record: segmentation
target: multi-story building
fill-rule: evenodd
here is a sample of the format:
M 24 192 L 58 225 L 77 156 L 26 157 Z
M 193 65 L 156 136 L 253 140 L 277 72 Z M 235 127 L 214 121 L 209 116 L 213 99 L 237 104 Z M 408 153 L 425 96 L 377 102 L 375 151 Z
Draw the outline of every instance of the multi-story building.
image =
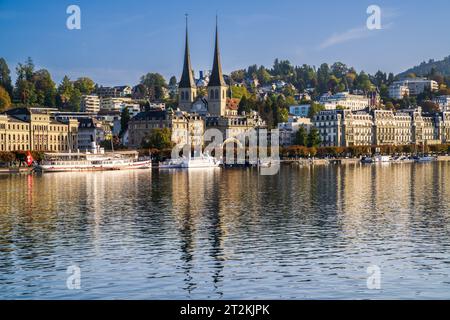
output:
M 100 100 L 99 96 L 95 95 L 83 95 L 82 98 L 80 107 L 80 111 L 82 112 L 93 113 L 95 114 L 99 112 L 100 108 Z
M 95 92 L 99 96 L 103 98 L 108 97 L 126 97 L 132 95 L 133 91 L 132 87 L 125 85 L 125 86 L 105 87 L 102 86 L 97 88 Z
M 128 136 L 129 146 L 134 147 L 140 147 L 144 137 L 148 136 L 154 128 L 169 128 L 171 131 L 171 139 L 174 144 L 186 144 L 190 142 L 194 145 L 203 145 L 204 121 L 200 116 L 180 111 L 162 110 L 148 110 L 150 111 L 141 112 L 130 120 L 128 128 Z
M 393 98 L 398 100 L 410 95 L 410 91 L 408 86 L 406 85 L 398 84 L 394 84 L 390 86 L 389 85 L 388 91 L 389 97 Z
M 342 122 L 343 126 L 341 132 L 344 132 L 344 139 L 346 145 L 372 145 L 373 129 L 373 122 L 372 118 L 368 113 L 364 112 L 344 112 L 341 114 L 345 115 Z
M 427 144 L 449 143 L 450 139 L 450 112 L 443 112 L 432 115 L 427 115 L 423 114 L 421 108 L 411 110 L 404 110 L 400 112 L 396 112 L 385 110 L 374 110 L 370 112 L 353 112 L 345 110 L 327 110 L 319 112 L 312 120 L 313 124 L 319 131 L 323 146 L 341 146 L 388 145 Z
M 105 140 L 105 131 L 100 121 L 92 118 L 85 118 L 79 119 L 78 136 L 78 149 L 82 152 L 94 152 L 97 150 L 97 146 L 103 141 Z
M 321 137 L 322 145 L 325 146 L 342 146 L 343 142 L 342 132 L 345 127 L 343 126 L 343 122 L 345 114 L 344 110 L 324 110 L 315 115 L 312 119 L 313 126 L 318 130 Z
M 402 80 L 393 82 L 389 88 L 389 92 L 392 93 L 398 97 L 400 96 L 395 88 L 400 87 L 408 87 L 409 95 L 414 96 L 418 95 L 422 93 L 426 90 L 435 91 L 439 90 L 439 86 L 437 82 L 433 80 L 429 80 L 421 78 L 410 78 Z M 395 98 L 394 96 L 390 97 Z M 403 98 L 403 96 L 400 97 Z
M 325 106 L 325 109 L 330 110 L 336 109 L 339 106 L 353 111 L 357 111 L 369 108 L 371 105 L 371 99 L 363 95 L 359 95 L 351 94 L 347 92 L 341 92 L 333 95 L 329 94 L 322 95 L 319 100 L 319 103 Z
M 0 116 L 0 151 L 17 151 L 21 150 L 59 152 L 65 152 L 77 150 L 78 146 L 77 136 L 78 130 L 78 121 L 74 119 L 70 119 L 64 122 L 56 120 L 48 109 L 30 108 L 15 108 L 8 111 Z
M 278 126 L 280 141 L 280 146 L 287 146 L 295 144 L 295 137 L 301 126 L 305 129 L 308 134 L 312 126 L 310 118 L 289 117 L 288 122 L 279 123 Z
M 239 138 L 239 136 L 248 132 L 249 130 L 253 129 L 257 130 L 266 127 L 265 123 L 255 112 L 251 115 L 230 117 L 209 116 L 205 118 L 206 125 L 206 129 L 214 128 L 219 130 L 222 134 L 224 140 L 231 138 Z
M 444 96 L 439 96 L 434 99 L 433 102 L 435 102 L 439 107 L 441 112 L 450 111 L 450 95 L 442 95 Z
M 289 107 L 289 113 L 294 116 L 304 118 L 308 117 L 311 106 L 310 104 L 304 104 L 302 105 L 294 105 Z

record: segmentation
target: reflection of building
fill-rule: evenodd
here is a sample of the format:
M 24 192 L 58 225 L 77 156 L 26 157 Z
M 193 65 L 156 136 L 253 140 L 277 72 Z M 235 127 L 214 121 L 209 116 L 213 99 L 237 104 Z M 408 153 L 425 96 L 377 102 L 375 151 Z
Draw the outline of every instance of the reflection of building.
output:
M 392 145 L 421 144 L 432 144 L 447 143 L 450 139 L 450 113 L 444 112 L 433 115 L 428 115 L 422 114 L 421 108 L 410 110 L 404 110 L 401 112 L 396 112 L 385 110 L 374 110 L 369 113 L 363 112 L 352 112 L 348 110 L 327 110 L 319 112 L 312 120 L 313 124 L 319 131 L 324 146 Z
M 77 141 L 78 121 L 73 119 L 68 120 L 64 122 L 57 121 L 50 113 L 50 109 L 29 108 L 18 108 L 9 110 L 4 114 L 0 115 L 0 151 L 30 150 L 37 151 L 42 151 L 65 152 L 77 149 Z

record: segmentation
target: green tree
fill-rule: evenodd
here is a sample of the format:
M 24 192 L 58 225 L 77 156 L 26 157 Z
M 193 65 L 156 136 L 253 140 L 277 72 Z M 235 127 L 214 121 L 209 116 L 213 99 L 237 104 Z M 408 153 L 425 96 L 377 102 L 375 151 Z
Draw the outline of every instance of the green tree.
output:
M 130 114 L 128 108 L 124 108 L 121 113 L 121 117 L 120 121 L 121 123 L 121 129 L 119 135 L 119 137 L 122 137 L 125 132 L 127 131 L 130 118 Z
M 271 77 L 270 73 L 266 70 L 264 66 L 260 66 L 258 70 L 257 71 L 257 78 L 259 82 L 263 85 L 267 84 L 271 81 Z
M 151 148 L 156 148 L 154 149 L 162 150 L 168 148 L 172 148 L 173 144 L 171 140 L 171 130 L 168 128 L 154 128 L 150 133 L 150 134 L 144 137 L 141 143 L 142 148 L 148 149 Z
M 19 63 L 16 69 L 17 76 L 14 94 L 15 99 L 20 102 L 27 105 L 32 105 L 36 103 L 37 97 L 33 81 L 34 68 L 34 64 L 31 58 L 28 58 L 25 64 Z
M 75 112 L 79 112 L 80 111 L 80 107 L 82 96 L 81 92 L 76 88 L 74 88 L 71 93 L 70 96 L 68 103 L 68 109 Z
M 54 107 L 55 103 L 56 91 L 55 84 L 51 78 L 50 74 L 47 70 L 43 69 L 37 71 L 33 73 L 32 81 L 36 95 L 36 102 L 37 104 L 49 107 Z
M 74 88 L 79 90 L 79 92 L 83 95 L 88 95 L 92 93 L 94 91 L 95 87 L 95 82 L 91 79 L 87 77 L 79 77 L 73 84 Z
M 313 102 L 312 102 L 309 110 L 308 117 L 311 118 L 317 114 L 319 112 L 326 109 L 325 108 L 323 105 Z
M 10 97 L 11 97 L 13 93 L 13 89 L 10 74 L 10 70 L 4 58 L 0 58 L 0 86 L 2 86 L 8 93 Z
M 317 147 L 320 145 L 321 141 L 320 135 L 318 130 L 316 128 L 312 128 L 310 131 L 310 133 L 308 135 L 307 142 L 307 146 L 311 148 L 312 147 Z
M 295 141 L 295 145 L 302 146 L 307 146 L 308 140 L 308 135 L 306 129 L 302 126 L 300 126 L 298 131 L 296 132 Z
M 0 112 L 2 112 L 9 108 L 11 106 L 11 102 L 10 97 L 7 91 L 1 86 L 0 87 Z
M 240 86 L 230 86 L 232 93 L 232 98 L 242 99 L 243 96 L 247 97 L 250 95 L 246 87 Z
M 158 73 L 147 73 L 147 74 L 141 77 L 141 81 L 140 83 L 144 85 L 150 90 L 154 90 L 155 94 L 155 98 L 156 100 L 160 100 L 164 98 L 164 88 L 167 88 L 167 84 L 166 81 L 163 76 Z
M 169 81 L 169 86 L 175 86 L 177 84 L 177 80 L 175 76 L 172 76 Z

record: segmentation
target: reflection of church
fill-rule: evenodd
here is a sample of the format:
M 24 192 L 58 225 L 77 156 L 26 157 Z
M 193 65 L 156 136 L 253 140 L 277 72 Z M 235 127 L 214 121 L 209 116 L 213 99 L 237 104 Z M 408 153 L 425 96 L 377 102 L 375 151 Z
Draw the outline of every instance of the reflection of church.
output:
M 239 99 L 236 99 L 228 97 L 228 86 L 224 79 L 221 63 L 219 45 L 217 19 L 216 21 L 215 47 L 214 52 L 213 65 L 206 91 L 207 95 L 203 96 L 199 93 L 194 79 L 190 57 L 188 30 L 186 23 L 186 39 L 183 70 L 178 89 L 179 93 L 179 109 L 185 112 L 199 114 L 205 118 L 206 129 L 211 128 L 217 128 L 222 131 L 225 137 L 236 136 L 250 129 L 265 127 L 264 121 L 258 116 L 256 112 L 252 114 L 244 114 L 238 115 Z

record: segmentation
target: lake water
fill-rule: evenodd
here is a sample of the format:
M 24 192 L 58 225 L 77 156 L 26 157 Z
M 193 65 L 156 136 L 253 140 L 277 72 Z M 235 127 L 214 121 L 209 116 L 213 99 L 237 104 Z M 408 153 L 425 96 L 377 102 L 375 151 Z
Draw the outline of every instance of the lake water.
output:
M 62 173 L 27 176 L 0 176 L 0 299 L 240 299 L 345 299 L 450 298 L 450 163 L 443 163 L 298 167 L 283 166 L 277 176 L 261 176 L 256 169 L 219 169 L 203 171 L 139 171 L 80 173 Z M 67 288 L 70 266 L 80 267 L 80 290 Z M 368 289 L 368 270 L 379 269 L 380 289 Z

